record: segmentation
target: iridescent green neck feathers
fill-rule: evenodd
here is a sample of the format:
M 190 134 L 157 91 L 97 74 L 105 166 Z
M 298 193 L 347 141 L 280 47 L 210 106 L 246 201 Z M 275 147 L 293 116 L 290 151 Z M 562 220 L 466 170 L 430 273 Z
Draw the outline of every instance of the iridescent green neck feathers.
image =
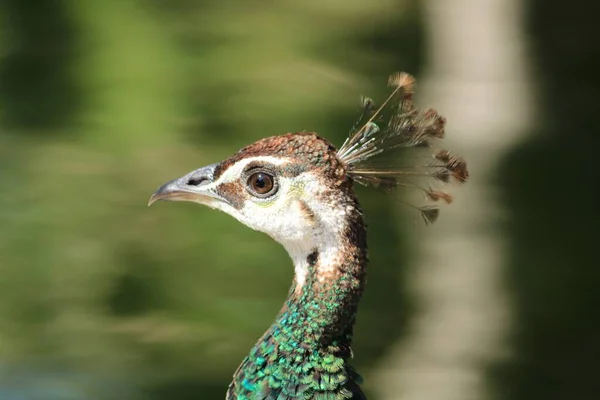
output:
M 315 248 L 306 255 L 303 263 L 295 256 L 296 274 L 303 270 L 304 276 L 295 278 L 286 301 L 274 323 L 260 339 L 239 367 L 229 388 L 227 400 L 273 400 L 314 399 L 319 400 L 366 399 L 358 385 L 362 380 L 349 363 L 352 356 L 351 345 L 357 306 L 363 291 L 366 276 L 365 269 L 367 260 L 365 230 L 360 210 L 354 197 L 350 195 L 347 207 L 346 219 L 351 222 L 345 226 L 333 248 Z

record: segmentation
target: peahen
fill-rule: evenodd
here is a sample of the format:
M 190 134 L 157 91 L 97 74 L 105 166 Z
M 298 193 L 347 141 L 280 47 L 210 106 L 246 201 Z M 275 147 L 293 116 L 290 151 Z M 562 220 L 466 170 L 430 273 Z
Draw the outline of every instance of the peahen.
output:
M 451 203 L 452 198 L 447 192 L 424 185 L 424 179 L 440 183 L 465 182 L 468 177 L 466 162 L 446 150 L 432 150 L 432 143 L 444 136 L 445 119 L 432 109 L 419 109 L 413 103 L 414 79 L 406 73 L 395 73 L 388 79 L 393 92 L 378 108 L 370 98 L 363 98 L 363 114 L 339 150 L 315 133 L 302 132 L 264 138 L 246 147 L 224 161 L 201 168 L 161 186 L 150 198 L 149 204 L 162 200 L 196 202 L 227 213 L 251 228 L 266 233 L 285 247 L 294 263 L 294 279 L 286 301 L 272 325 L 258 341 L 236 371 L 226 394 L 226 400 L 277 400 L 310 399 L 321 400 L 366 399 L 359 386 L 361 378 L 349 363 L 353 356 L 351 346 L 357 307 L 365 286 L 367 258 L 366 228 L 361 209 L 353 188 L 354 182 L 386 189 L 402 186 L 419 190 L 429 205 L 415 207 L 427 224 L 433 222 L 439 214 L 435 202 Z

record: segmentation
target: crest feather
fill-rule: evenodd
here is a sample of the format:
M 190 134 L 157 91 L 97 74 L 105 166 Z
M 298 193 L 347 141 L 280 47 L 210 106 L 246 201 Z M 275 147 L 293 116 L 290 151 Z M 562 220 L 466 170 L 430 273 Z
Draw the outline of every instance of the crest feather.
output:
M 452 196 L 443 190 L 423 187 L 421 182 L 428 179 L 441 184 L 466 182 L 469 175 L 466 162 L 460 157 L 445 150 L 432 150 L 436 142 L 445 136 L 446 119 L 432 108 L 418 108 L 413 101 L 415 91 L 416 81 L 414 77 L 404 72 L 398 72 L 391 75 L 387 84 L 395 89 L 378 108 L 370 97 L 362 97 L 363 112 L 344 143 L 337 152 L 338 159 L 347 166 L 348 173 L 356 182 L 389 190 L 400 186 L 416 189 L 422 192 L 426 201 L 433 203 L 442 201 L 447 204 L 452 203 Z M 433 223 L 437 218 L 440 210 L 434 205 L 417 207 L 426 223 Z

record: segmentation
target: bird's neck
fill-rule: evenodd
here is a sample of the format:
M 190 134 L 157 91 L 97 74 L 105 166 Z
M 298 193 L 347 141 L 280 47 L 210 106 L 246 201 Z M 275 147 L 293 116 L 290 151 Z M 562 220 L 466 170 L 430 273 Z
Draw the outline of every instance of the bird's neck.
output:
M 330 212 L 316 224 L 312 236 L 297 242 L 289 242 L 284 244 L 294 263 L 295 274 L 293 283 L 285 303 L 274 324 L 275 330 L 279 326 L 293 325 L 296 329 L 292 333 L 291 339 L 314 349 L 326 347 L 333 344 L 349 346 L 358 304 L 363 292 L 366 276 L 367 251 L 366 247 L 366 230 L 361 211 L 357 203 L 353 202 L 341 213 Z
M 313 237 L 303 241 L 283 243 L 293 260 L 295 267 L 295 277 L 285 303 L 272 325 L 255 345 L 236 373 L 229 392 L 251 399 L 258 393 L 262 395 L 268 393 L 280 395 L 288 390 L 305 396 L 318 393 L 332 393 L 350 399 L 362 399 L 359 385 L 361 378 L 347 362 L 352 358 L 351 345 L 356 312 L 365 285 L 367 256 L 366 243 L 366 230 L 358 203 L 352 202 L 337 218 L 322 221 L 315 229 Z M 293 397 L 276 397 L 286 399 Z
M 316 247 L 302 256 L 295 257 L 295 276 L 286 301 L 272 328 L 291 326 L 295 328 L 290 333 L 289 340 L 300 343 L 311 349 L 325 349 L 331 345 L 349 347 L 352 339 L 352 331 L 359 301 L 362 295 L 366 276 L 366 252 L 363 248 L 344 243 L 343 246 L 325 247 Z

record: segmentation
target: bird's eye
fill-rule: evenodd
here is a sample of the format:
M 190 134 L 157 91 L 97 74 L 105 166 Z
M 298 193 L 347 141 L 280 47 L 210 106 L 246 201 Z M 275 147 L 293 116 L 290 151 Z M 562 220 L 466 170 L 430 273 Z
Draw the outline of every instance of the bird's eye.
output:
M 247 185 L 251 193 L 259 197 L 267 197 L 275 193 L 277 188 L 275 182 L 275 180 L 273 176 L 265 172 L 256 172 L 251 174 L 248 178 Z

